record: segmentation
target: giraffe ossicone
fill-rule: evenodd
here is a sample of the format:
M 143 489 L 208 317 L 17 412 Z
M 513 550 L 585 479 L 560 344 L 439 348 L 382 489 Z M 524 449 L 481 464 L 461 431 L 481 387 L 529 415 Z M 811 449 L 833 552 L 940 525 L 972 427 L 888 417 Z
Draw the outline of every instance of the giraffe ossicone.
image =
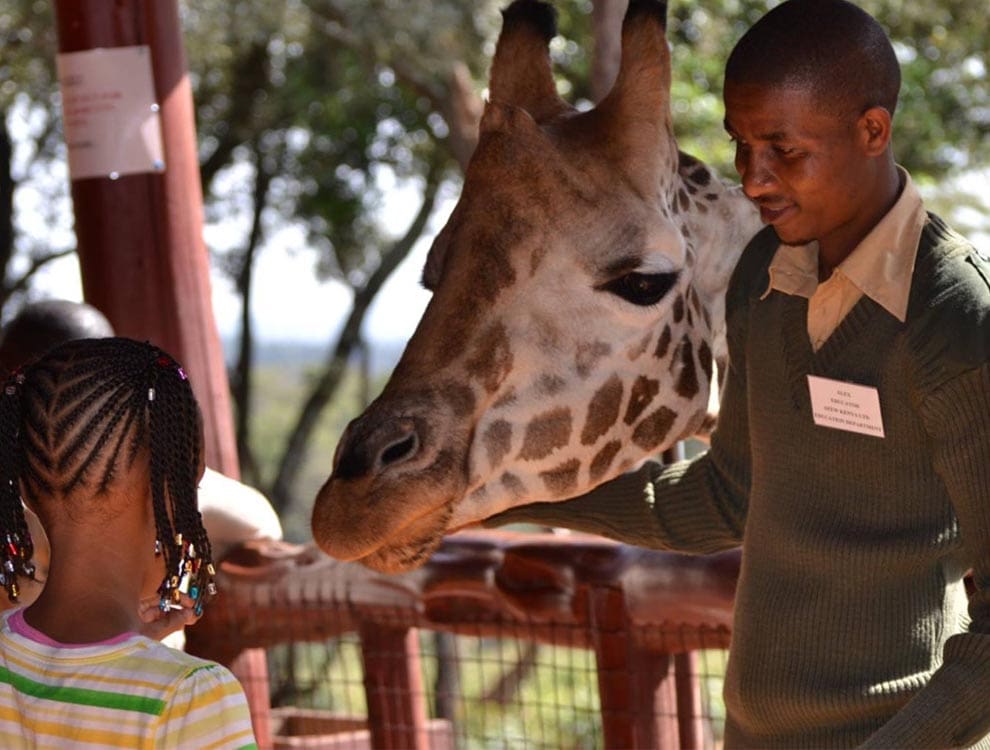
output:
M 547 46 L 556 31 L 553 7 L 535 0 L 517 0 L 504 10 L 478 144 L 466 171 L 462 195 L 429 252 L 422 281 L 434 294 L 390 379 L 377 399 L 349 425 L 337 448 L 332 473 L 316 498 L 312 519 L 315 542 L 331 556 L 391 572 L 422 565 L 446 533 L 520 504 L 568 499 L 614 477 L 696 431 L 707 414 L 715 359 L 723 355 L 724 294 L 732 268 L 745 244 L 761 225 L 756 211 L 737 186 L 729 186 L 704 164 L 678 151 L 671 124 L 669 51 L 665 35 L 665 3 L 632 0 L 623 22 L 621 67 L 611 92 L 593 109 L 579 112 L 557 95 Z

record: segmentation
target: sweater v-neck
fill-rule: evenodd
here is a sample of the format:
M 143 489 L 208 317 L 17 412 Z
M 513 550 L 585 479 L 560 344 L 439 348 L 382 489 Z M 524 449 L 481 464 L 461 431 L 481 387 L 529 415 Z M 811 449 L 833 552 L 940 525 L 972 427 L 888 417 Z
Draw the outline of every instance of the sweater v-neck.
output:
M 782 347 L 791 394 L 795 407 L 809 403 L 807 379 L 808 375 L 844 380 L 848 379 L 848 374 L 841 364 L 853 345 L 862 346 L 862 337 L 876 338 L 876 346 L 880 347 L 889 330 L 884 320 L 898 327 L 899 323 L 877 303 L 865 295 L 855 304 L 817 351 L 812 347 L 807 328 L 808 300 L 804 297 L 776 292 L 783 297 L 780 303 Z M 858 383 L 862 385 L 878 385 L 875 383 Z

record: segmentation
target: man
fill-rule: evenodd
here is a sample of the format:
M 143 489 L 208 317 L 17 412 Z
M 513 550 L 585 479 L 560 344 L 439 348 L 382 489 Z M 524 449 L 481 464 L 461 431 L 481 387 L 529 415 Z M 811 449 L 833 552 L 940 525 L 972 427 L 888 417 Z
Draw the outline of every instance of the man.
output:
M 55 345 L 72 339 L 114 336 L 112 325 L 98 309 L 85 303 L 56 299 L 29 303 L 4 327 L 0 339 L 0 368 L 5 373 L 39 356 Z M 261 492 L 207 467 L 199 486 L 199 509 L 213 548 L 214 559 L 219 561 L 238 544 L 253 539 L 281 539 L 283 533 L 279 519 L 273 507 Z M 23 586 L 18 605 L 30 604 L 40 591 L 47 567 L 48 553 L 47 541 L 36 516 L 29 511 L 25 514 L 35 541 L 35 559 L 39 584 Z M 0 610 L 11 606 L 4 597 L 0 604 Z
M 599 533 L 638 545 L 706 554 L 742 544 L 743 553 L 726 684 L 726 747 L 990 747 L 990 359 L 990 262 L 924 207 L 910 176 L 895 163 L 890 141 L 901 74 L 892 46 L 876 20 L 846 0 L 788 0 L 767 13 L 737 44 L 726 63 L 725 127 L 736 143 L 736 166 L 747 194 L 759 207 L 766 226 L 745 249 L 726 294 L 730 361 L 718 425 L 708 453 L 667 467 L 652 462 L 577 499 L 508 511 L 488 523 L 531 521 Z M 972 568 L 975 588 L 967 603 L 963 577 Z

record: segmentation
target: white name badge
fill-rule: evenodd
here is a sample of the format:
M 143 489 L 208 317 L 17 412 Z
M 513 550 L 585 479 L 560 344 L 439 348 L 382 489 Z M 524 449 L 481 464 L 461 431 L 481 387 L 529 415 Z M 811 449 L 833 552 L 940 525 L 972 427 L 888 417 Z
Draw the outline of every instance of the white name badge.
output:
M 876 388 L 809 375 L 808 380 L 814 423 L 821 426 L 864 434 L 882 438 L 885 436 L 880 409 L 879 396 Z

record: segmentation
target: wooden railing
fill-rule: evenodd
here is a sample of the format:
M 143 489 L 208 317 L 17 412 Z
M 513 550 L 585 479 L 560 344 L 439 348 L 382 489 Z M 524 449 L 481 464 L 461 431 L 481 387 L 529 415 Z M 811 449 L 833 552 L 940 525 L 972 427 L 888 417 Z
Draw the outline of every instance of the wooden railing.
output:
M 702 747 L 697 677 L 692 658 L 698 649 L 727 648 L 739 558 L 736 552 L 696 557 L 639 549 L 592 536 L 473 531 L 451 535 L 423 568 L 399 575 L 382 575 L 358 565 L 333 561 L 314 547 L 261 542 L 239 549 L 218 567 L 219 594 L 203 619 L 187 635 L 189 651 L 241 668 L 266 683 L 262 692 L 248 690 L 261 747 L 302 747 L 279 739 L 287 727 L 284 711 L 275 722 L 269 712 L 264 660 L 245 660 L 246 655 L 289 642 L 322 641 L 348 633 L 359 633 L 363 663 L 369 745 L 377 750 L 447 747 L 435 725 L 426 718 L 416 631 L 422 629 L 558 644 L 566 632 L 566 646 L 592 649 L 595 655 L 604 748 Z

